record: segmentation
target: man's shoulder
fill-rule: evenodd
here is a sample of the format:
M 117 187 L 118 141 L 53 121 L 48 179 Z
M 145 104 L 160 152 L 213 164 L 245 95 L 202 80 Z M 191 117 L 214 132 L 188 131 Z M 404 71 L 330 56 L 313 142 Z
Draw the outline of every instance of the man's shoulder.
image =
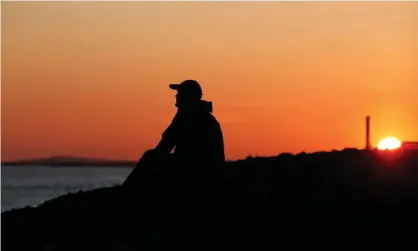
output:
M 207 117 L 210 122 L 218 125 L 220 124 L 218 120 L 216 118 L 212 113 L 207 113 Z
M 209 114 L 208 119 L 209 120 L 207 124 L 211 131 L 215 132 L 216 131 L 218 133 L 222 133 L 222 128 L 220 123 L 213 114 Z

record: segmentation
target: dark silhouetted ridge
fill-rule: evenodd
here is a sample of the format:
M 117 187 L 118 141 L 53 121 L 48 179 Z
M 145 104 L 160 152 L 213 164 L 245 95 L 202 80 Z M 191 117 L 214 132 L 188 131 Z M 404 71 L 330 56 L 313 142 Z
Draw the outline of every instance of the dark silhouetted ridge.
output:
M 397 249 L 407 245 L 416 247 L 414 231 L 418 225 L 418 151 L 390 152 L 346 149 L 341 151 L 292 154 L 283 154 L 273 157 L 253 157 L 242 160 L 227 162 L 222 177 L 216 181 L 217 189 L 207 194 L 171 194 L 165 197 L 156 194 L 151 190 L 143 191 L 143 195 L 129 193 L 120 186 L 110 187 L 64 195 L 48 201 L 38 206 L 12 210 L 2 213 L 2 250 L 41 250 L 46 247 L 55 250 L 89 248 L 96 250 L 124 250 L 116 247 L 128 247 L 132 249 L 140 249 L 166 247 L 255 247 L 303 248 L 329 247 L 337 250 L 344 247 L 359 248 L 380 248 L 395 244 Z M 176 184 L 175 180 L 161 188 L 168 193 L 172 191 Z

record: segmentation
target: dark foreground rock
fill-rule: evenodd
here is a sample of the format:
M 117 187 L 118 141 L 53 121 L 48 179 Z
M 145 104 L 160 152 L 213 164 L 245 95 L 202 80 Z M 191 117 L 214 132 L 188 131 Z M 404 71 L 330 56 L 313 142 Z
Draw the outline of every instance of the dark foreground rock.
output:
M 46 202 L 39 206 L 12 210 L 2 213 L 2 250 L 73 250 L 89 248 L 96 250 L 130 250 L 169 247 L 198 247 L 215 248 L 219 247 L 290 248 L 371 248 L 417 246 L 415 233 L 418 226 L 418 154 L 413 152 L 396 155 L 347 149 L 340 151 L 294 155 L 284 154 L 271 158 L 252 158 L 227 164 L 223 178 L 216 181 L 217 189 L 208 194 L 196 192 L 191 186 L 190 192 L 176 193 L 172 183 L 161 188 L 162 193 L 150 192 L 146 194 L 130 193 L 118 186 L 65 195 Z

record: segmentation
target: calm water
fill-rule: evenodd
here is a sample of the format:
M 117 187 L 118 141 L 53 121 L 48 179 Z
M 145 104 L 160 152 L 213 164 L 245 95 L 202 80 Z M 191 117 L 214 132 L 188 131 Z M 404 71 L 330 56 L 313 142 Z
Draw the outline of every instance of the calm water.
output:
M 70 168 L 30 167 L 5 167 L 1 166 L 1 211 L 28 206 L 35 206 L 55 197 L 70 192 L 76 192 L 80 190 L 89 190 L 101 187 L 111 186 L 121 184 L 133 169 L 121 167 L 99 168 Z

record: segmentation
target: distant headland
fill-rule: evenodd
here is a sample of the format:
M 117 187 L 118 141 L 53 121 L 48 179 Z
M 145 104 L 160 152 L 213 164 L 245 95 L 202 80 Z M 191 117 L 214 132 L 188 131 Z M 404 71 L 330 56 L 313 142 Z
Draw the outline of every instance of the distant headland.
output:
M 82 157 L 57 156 L 56 156 L 51 157 L 34 159 L 27 159 L 14 161 L 2 162 L 1 165 L 4 166 L 38 166 L 61 167 L 135 167 L 136 162 L 127 160 L 116 160 L 102 159 Z

